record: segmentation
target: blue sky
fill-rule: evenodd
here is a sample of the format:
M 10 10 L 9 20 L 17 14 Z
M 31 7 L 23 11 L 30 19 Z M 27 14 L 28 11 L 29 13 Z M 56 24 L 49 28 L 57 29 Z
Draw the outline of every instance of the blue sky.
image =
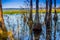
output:
M 2 7 L 5 8 L 22 8 L 20 7 L 26 8 L 25 5 L 27 5 L 23 2 L 26 0 L 2 0 Z M 39 7 L 41 4 L 41 8 L 42 7 L 45 7 L 45 2 L 46 4 L 45 0 L 40 0 L 39 3 L 40 1 L 39 5 L 40 3 Z M 55 1 L 57 2 L 57 7 L 60 7 L 60 1 L 59 0 Z M 35 1 L 37 0 L 33 0 L 33 7 L 35 7 Z M 44 5 L 44 6 L 43 6 L 43 5 Z

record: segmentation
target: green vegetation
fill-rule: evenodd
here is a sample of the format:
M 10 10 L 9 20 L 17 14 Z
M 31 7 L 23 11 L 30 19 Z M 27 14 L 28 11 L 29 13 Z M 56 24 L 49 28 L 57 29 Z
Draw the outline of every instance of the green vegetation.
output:
M 29 13 L 29 11 L 25 10 L 3 10 L 3 14 L 20 14 Z M 46 13 L 46 10 L 44 9 L 40 10 L 39 9 L 39 13 Z M 56 9 L 57 13 L 60 13 L 60 9 Z M 34 14 L 35 12 L 36 14 L 36 10 L 32 10 Z M 54 13 L 54 9 L 52 9 L 52 13 Z

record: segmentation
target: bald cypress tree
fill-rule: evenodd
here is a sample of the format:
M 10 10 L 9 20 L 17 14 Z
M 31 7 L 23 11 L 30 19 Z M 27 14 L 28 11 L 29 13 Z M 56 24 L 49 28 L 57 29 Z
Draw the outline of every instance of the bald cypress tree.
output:
M 46 0 L 46 10 L 45 21 L 44 19 L 45 23 L 46 24 L 48 12 L 48 0 Z
M 56 40 L 56 25 L 58 17 L 56 11 L 56 0 L 54 0 L 54 12 L 55 10 L 54 18 L 53 18 L 55 23 L 54 30 L 54 40 Z
M 30 20 L 32 20 L 32 0 L 30 0 Z
M 48 0 L 46 0 L 46 4 L 47 2 L 48 1 L 49 3 L 49 10 L 48 14 L 46 18 L 47 18 L 46 21 L 46 40 L 51 40 L 51 30 L 52 32 L 51 27 L 52 27 L 51 23 L 52 17 L 51 13 L 52 9 L 52 0 Z M 46 8 L 46 10 L 47 10 L 47 9 Z M 47 12 L 46 11 L 46 13 L 47 13 Z
M 6 27 L 5 28 L 3 17 L 2 6 L 2 0 L 0 0 L 0 29 L 4 32 L 2 34 L 4 35 L 0 35 L 0 39 L 3 40 L 8 40 L 6 39 L 7 35 L 6 36 L 7 32 Z
M 36 0 L 36 11 L 35 18 L 34 22 L 35 20 L 33 29 L 34 35 L 35 40 L 39 40 L 41 32 L 42 32 L 42 28 L 41 24 L 39 20 L 39 0 Z
M 32 8 L 33 4 L 32 6 L 32 0 L 30 0 L 30 13 L 28 21 L 29 28 L 30 30 L 31 40 L 33 40 L 32 29 L 33 25 L 32 14 Z

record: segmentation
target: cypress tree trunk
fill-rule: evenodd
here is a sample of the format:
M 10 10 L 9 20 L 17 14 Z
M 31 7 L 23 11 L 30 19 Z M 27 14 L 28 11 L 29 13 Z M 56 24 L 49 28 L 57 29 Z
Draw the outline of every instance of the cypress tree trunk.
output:
M 45 24 L 46 24 L 48 12 L 48 0 L 46 0 L 46 11 L 45 20 Z
M 52 9 L 52 0 L 49 0 L 49 14 L 47 16 L 46 27 L 46 40 L 51 40 L 51 27 L 52 27 L 51 23 L 52 17 L 51 13 Z
M 7 31 L 4 24 L 3 16 L 2 7 L 2 2 L 1 4 L 2 0 L 0 0 L 0 27 L 3 32 L 3 33 L 4 34 L 0 35 L 0 39 L 4 40 L 8 40 L 6 39 L 7 35 Z
M 35 20 L 38 24 L 39 22 L 39 0 L 36 0 L 36 11 Z
M 54 19 L 55 24 L 54 29 L 54 40 L 56 40 L 56 24 L 58 17 L 57 18 L 56 7 L 56 0 L 54 0 L 54 12 L 55 10 Z
M 32 20 L 32 0 L 30 0 L 30 20 Z
M 55 22 L 54 33 L 54 40 L 56 40 L 56 20 Z M 54 4 L 55 16 L 56 14 L 56 0 L 54 0 Z
M 42 31 L 41 23 L 39 21 L 39 10 L 38 12 L 39 6 L 39 0 L 36 0 L 36 10 L 35 21 L 33 29 L 34 35 L 35 40 L 39 40 L 40 36 L 40 35 Z
M 33 4 L 32 6 L 32 0 L 30 0 L 30 15 L 28 21 L 29 28 L 30 30 L 30 34 L 31 40 L 33 40 L 32 29 L 33 25 L 32 14 L 32 8 Z

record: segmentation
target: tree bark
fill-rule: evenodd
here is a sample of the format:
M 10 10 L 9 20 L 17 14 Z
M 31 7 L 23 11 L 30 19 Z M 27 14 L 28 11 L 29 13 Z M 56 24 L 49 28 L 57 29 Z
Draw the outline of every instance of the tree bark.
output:
M 55 24 L 54 29 L 54 40 L 56 40 L 56 27 L 57 29 L 56 24 L 58 17 L 56 11 L 56 0 L 54 0 L 54 12 L 55 10 L 54 19 Z
M 36 10 L 35 19 L 34 28 L 33 26 L 34 38 L 35 40 L 39 40 L 41 32 L 42 32 L 42 28 L 41 24 L 39 20 L 39 0 L 36 0 Z
M 0 0 L 0 27 L 3 32 L 3 35 L 1 37 L 2 40 L 8 40 L 6 39 L 7 35 L 7 30 L 5 26 L 3 17 L 2 6 L 2 2 L 1 4 L 2 0 Z
M 39 0 L 36 0 L 36 12 L 35 19 L 36 23 L 39 23 Z
M 30 13 L 28 21 L 28 23 L 30 31 L 30 36 L 31 40 L 33 40 L 32 29 L 33 25 L 32 14 L 32 8 L 33 4 L 32 6 L 32 0 L 30 0 Z
M 45 23 L 46 24 L 48 12 L 48 0 L 46 0 L 46 10 L 45 21 L 44 19 Z
M 52 24 L 51 26 L 52 22 L 52 17 L 51 13 L 52 9 L 52 0 L 49 0 L 49 14 L 47 15 L 46 26 L 46 40 L 51 40 L 51 32 Z M 46 3 L 47 3 L 47 2 L 46 1 Z
M 30 0 L 30 20 L 32 20 L 32 0 Z

